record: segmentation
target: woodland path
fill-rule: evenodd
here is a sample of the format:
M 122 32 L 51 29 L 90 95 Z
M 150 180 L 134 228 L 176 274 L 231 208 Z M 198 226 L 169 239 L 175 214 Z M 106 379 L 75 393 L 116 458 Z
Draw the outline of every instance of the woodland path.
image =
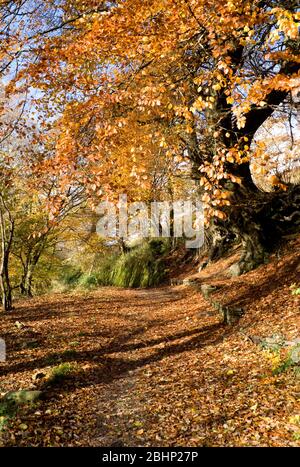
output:
M 297 336 L 299 329 L 299 307 L 289 290 L 290 278 L 283 289 L 277 290 L 275 281 L 264 274 L 265 283 L 259 272 L 247 279 L 247 289 L 238 282 L 228 282 L 227 297 L 234 300 L 234 294 L 249 310 L 238 326 L 223 326 L 218 316 L 198 293 L 184 286 L 166 287 L 150 290 L 123 290 L 112 288 L 103 288 L 91 293 L 52 295 L 18 303 L 13 313 L 2 318 L 0 328 L 8 343 L 8 361 L 0 366 L 0 389 L 2 393 L 27 388 L 43 390 L 43 399 L 34 407 L 24 408 L 12 422 L 3 436 L 3 444 L 23 446 L 205 446 L 231 445 L 290 446 L 297 445 L 289 420 L 299 412 L 299 383 L 288 373 L 273 377 L 268 359 L 245 335 L 243 329 L 250 333 L 266 335 L 270 327 L 276 331 L 276 326 L 290 338 Z M 36 371 L 46 373 L 64 362 L 72 365 L 72 373 L 57 385 L 45 386 L 43 380 L 33 380 Z M 21 331 L 15 327 L 16 320 L 23 324 Z M 289 320 L 282 305 L 289 306 Z M 279 303 L 273 318 L 274 303 Z M 36 344 L 33 349 L 29 345 L 33 340 Z

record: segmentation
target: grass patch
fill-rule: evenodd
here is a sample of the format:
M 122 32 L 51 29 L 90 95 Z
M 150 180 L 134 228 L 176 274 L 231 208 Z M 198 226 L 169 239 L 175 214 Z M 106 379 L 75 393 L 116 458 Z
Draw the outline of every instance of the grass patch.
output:
M 163 239 L 151 239 L 133 248 L 125 254 L 118 254 L 114 253 L 105 257 L 103 256 L 96 267 L 94 272 L 90 273 L 85 273 L 80 269 L 70 265 L 64 267 L 60 278 L 58 282 L 66 289 L 74 289 L 89 290 L 104 286 L 113 286 L 125 288 L 143 288 L 154 287 L 161 284 L 165 280 L 168 271 L 167 267 L 166 258 L 170 248 L 168 241 Z
M 50 366 L 59 363 L 59 362 L 61 359 L 61 354 L 51 354 L 53 355 L 48 355 L 45 359 L 45 365 L 48 366 Z
M 81 331 L 77 334 L 77 337 L 85 337 L 86 333 L 87 332 Z
M 290 286 L 290 288 L 292 295 L 300 295 L 300 286 L 294 283 Z
M 79 268 L 75 267 L 71 265 L 65 265 L 62 269 L 61 274 L 59 279 L 62 284 L 70 288 L 77 286 L 83 274 L 82 270 Z
M 80 345 L 80 342 L 78 341 L 74 341 L 69 343 L 70 347 L 76 347 Z
M 119 257 L 116 253 L 105 258 L 102 258 L 100 264 L 97 265 L 96 271 L 90 274 L 83 274 L 78 282 L 78 286 L 85 289 L 90 289 L 101 286 L 108 286 L 113 285 L 112 272 L 117 261 Z
M 52 385 L 60 383 L 67 378 L 68 378 L 75 368 L 73 364 L 69 363 L 63 363 L 53 368 L 49 376 L 47 383 Z
M 94 288 L 100 286 L 113 286 L 125 288 L 143 288 L 154 287 L 160 284 L 165 280 L 167 272 L 167 266 L 165 258 L 169 250 L 169 246 L 168 242 L 160 239 L 158 240 L 152 239 L 132 249 L 127 253 L 119 255 L 113 255 L 103 260 L 94 273 L 82 275 L 78 283 L 79 286 L 86 289 Z
M 62 354 L 62 356 L 68 358 L 73 359 L 77 356 L 77 352 L 76 351 L 72 349 L 67 349 L 69 350 L 65 350 Z
M 11 400 L 4 399 L 0 401 L 0 431 L 2 431 L 5 427 L 10 419 L 14 417 L 16 415 L 18 407 L 15 401 Z
M 39 342 L 35 341 L 30 341 L 32 342 L 28 342 L 26 345 L 28 349 L 35 349 L 39 347 Z
M 119 287 L 140 288 L 146 288 L 156 286 L 163 282 L 166 276 L 166 265 L 164 257 L 167 251 L 166 244 L 162 241 L 156 241 L 152 240 L 119 257 L 114 266 L 111 273 L 112 285 Z

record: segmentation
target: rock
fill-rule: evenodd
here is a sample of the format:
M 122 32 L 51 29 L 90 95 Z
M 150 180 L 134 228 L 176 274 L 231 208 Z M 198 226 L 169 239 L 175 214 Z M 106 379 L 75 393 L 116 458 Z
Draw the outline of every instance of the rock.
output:
M 247 336 L 253 343 L 261 346 L 262 348 L 271 350 L 276 351 L 283 347 L 290 347 L 291 349 L 289 355 L 290 360 L 295 364 L 300 363 L 300 338 L 297 338 L 292 341 L 285 340 L 284 336 L 280 334 L 274 334 L 274 335 L 264 338 L 257 336 Z
M 272 350 L 277 350 L 285 345 L 285 337 L 279 334 L 275 334 L 270 337 L 266 337 L 264 340 L 263 338 L 261 344 L 263 348 L 264 348 Z
M 22 390 L 18 391 L 11 391 L 7 393 L 4 397 L 5 400 L 8 400 L 16 402 L 17 404 L 21 404 L 32 403 L 39 399 L 42 395 L 42 391 L 32 390 L 34 391 L 28 390 Z
M 46 373 L 42 372 L 37 372 L 32 376 L 32 380 L 35 381 L 42 379 L 43 379 L 47 376 Z
M 290 359 L 293 364 L 299 364 L 300 362 L 300 346 L 299 344 L 292 348 L 289 355 L 289 357 Z
M 229 273 L 231 277 L 237 277 L 241 275 L 241 269 L 239 264 L 237 263 L 235 264 L 233 264 L 229 269 Z
M 238 308 L 222 307 L 221 305 L 220 310 L 223 314 L 223 320 L 225 324 L 232 325 L 239 321 L 239 319 L 244 315 L 244 311 L 242 308 Z
M 182 282 L 183 285 L 190 286 L 192 285 L 192 283 L 191 279 L 184 279 Z
M 21 344 L 21 348 L 24 349 L 33 349 L 38 347 L 39 345 L 40 344 L 36 341 L 26 341 Z
M 295 338 L 295 339 L 291 341 L 287 341 L 286 343 L 287 345 L 298 346 L 300 343 L 300 338 Z
M 218 290 L 218 287 L 207 284 L 203 284 L 202 286 L 201 284 L 201 291 L 204 297 L 207 298 L 214 292 Z

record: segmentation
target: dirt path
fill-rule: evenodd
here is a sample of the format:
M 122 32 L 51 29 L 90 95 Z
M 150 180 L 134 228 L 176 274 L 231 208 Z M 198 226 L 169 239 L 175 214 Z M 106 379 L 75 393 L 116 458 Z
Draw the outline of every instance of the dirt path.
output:
M 119 444 L 132 445 L 143 444 L 143 427 L 146 420 L 155 425 L 159 421 L 154 413 L 149 414 L 145 406 L 148 391 L 161 389 L 168 381 L 160 371 L 160 363 L 164 361 L 171 363 L 181 354 L 201 346 L 201 339 L 214 339 L 222 331 L 217 317 L 209 318 L 210 326 L 199 326 L 199 316 L 193 316 L 198 310 L 200 297 L 191 297 L 189 291 L 182 288 L 159 288 L 161 289 L 135 291 L 111 289 L 102 289 L 93 294 L 56 296 L 18 304 L 17 310 L 7 318 L 3 329 L 8 345 L 8 361 L 0 371 L 2 392 L 24 388 L 40 389 L 39 382 L 33 382 L 32 378 L 38 370 L 42 371 L 65 362 L 75 363 L 75 374 L 58 387 L 47 389 L 42 406 L 44 410 L 30 415 L 30 420 L 34 420 L 36 433 L 16 433 L 18 442 L 27 444 L 28 440 L 42 431 L 45 445 L 59 443 L 62 437 L 74 444 L 100 446 Z M 31 342 L 38 344 L 34 349 L 22 348 Z M 17 330 L 14 324 L 18 321 L 24 325 L 23 329 Z M 145 382 L 149 386 L 146 391 L 136 383 Z M 174 373 L 174 381 L 179 376 Z
M 121 290 L 105 288 L 86 295 L 56 295 L 19 303 L 13 314 L 2 318 L 0 335 L 6 337 L 8 348 L 8 361 L 0 367 L 0 392 L 27 388 L 43 390 L 43 399 L 34 407 L 24 408 L 12 422 L 8 431 L 4 432 L 3 441 L 4 445 L 65 446 L 114 446 L 203 446 L 232 445 L 291 446 L 299 444 L 291 418 L 299 413 L 299 383 L 290 372 L 273 377 L 270 362 L 260 348 L 247 339 L 244 332 L 264 335 L 277 326 L 290 338 L 297 336 L 299 323 L 299 308 L 290 292 L 288 284 L 279 290 L 272 281 L 272 288 L 263 290 L 261 277 L 249 276 L 243 286 L 239 283 L 230 282 L 228 293 L 232 300 L 243 300 L 247 313 L 238 326 L 225 328 L 200 295 L 184 287 L 166 288 L 144 291 Z M 37 371 L 46 373 L 62 363 L 73 364 L 72 373 L 57 385 L 45 386 L 43 380 L 32 381 Z M 252 295 L 245 288 L 247 283 L 252 291 L 251 280 L 260 283 L 260 292 L 254 288 Z M 270 304 L 275 302 L 289 304 L 289 310 L 272 308 Z M 23 323 L 22 329 L 17 329 L 15 321 Z

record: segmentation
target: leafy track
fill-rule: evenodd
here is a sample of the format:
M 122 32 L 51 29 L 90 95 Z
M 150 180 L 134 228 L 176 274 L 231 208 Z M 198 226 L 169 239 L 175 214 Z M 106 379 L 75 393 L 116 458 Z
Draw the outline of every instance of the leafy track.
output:
M 299 382 L 292 369 L 274 377 L 269 359 L 265 353 L 246 336 L 255 335 L 266 336 L 279 331 L 290 339 L 299 336 L 299 298 L 291 295 L 289 286 L 297 277 L 294 261 L 296 255 L 292 254 L 284 260 L 265 266 L 250 274 L 230 281 L 222 279 L 222 299 L 226 302 L 243 304 L 246 314 L 237 326 L 225 327 L 200 295 L 182 286 L 139 291 L 104 288 L 88 294 L 55 295 L 18 303 L 14 313 L 1 317 L 1 334 L 8 342 L 8 361 L 0 367 L 0 383 L 2 394 L 11 389 L 42 388 L 45 397 L 35 406 L 24 407 L 2 435 L 3 445 L 34 446 L 110 446 L 114 445 L 137 446 L 294 446 L 298 444 Z M 38 371 L 46 373 L 62 362 L 71 362 L 74 366 L 73 373 L 57 385 L 47 386 L 42 379 L 33 382 L 32 376 Z M 23 322 L 24 328 L 17 329 L 15 321 Z M 33 340 L 36 344 L 33 349 L 29 346 Z

